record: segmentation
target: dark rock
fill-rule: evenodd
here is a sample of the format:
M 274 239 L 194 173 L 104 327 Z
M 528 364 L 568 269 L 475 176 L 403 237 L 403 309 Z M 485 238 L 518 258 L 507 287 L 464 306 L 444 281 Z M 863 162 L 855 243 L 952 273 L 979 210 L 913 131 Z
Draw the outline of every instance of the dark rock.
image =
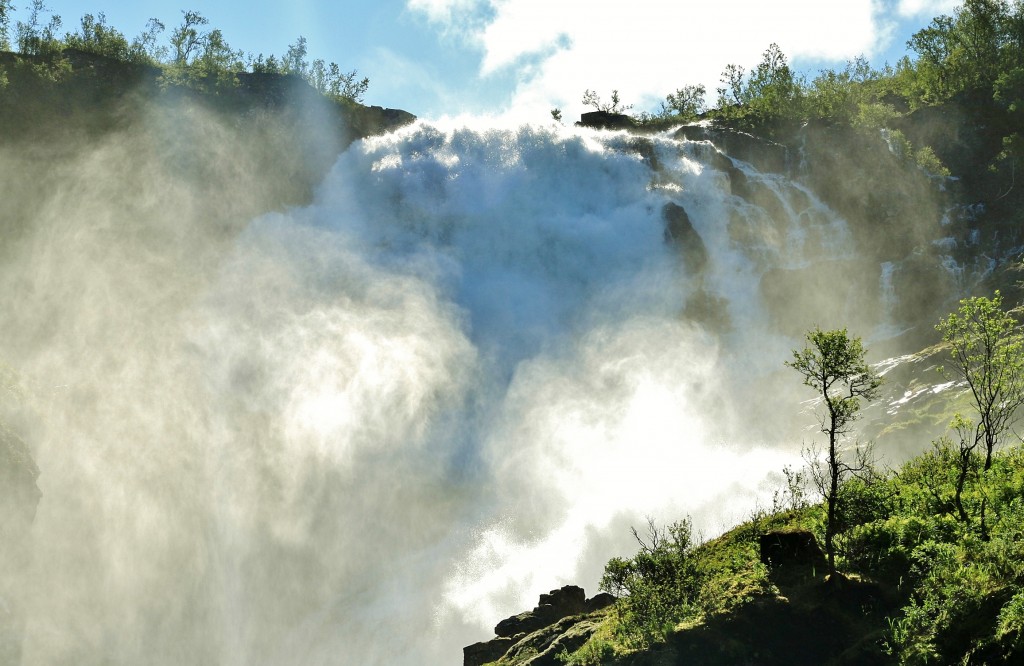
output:
M 707 263 L 708 255 L 706 247 L 702 239 L 693 226 L 685 209 L 670 201 L 663 208 L 662 214 L 666 224 L 664 234 L 665 242 L 676 245 L 682 254 L 687 268 L 694 274 L 701 272 Z
M 582 588 L 573 584 L 540 595 L 538 606 L 532 610 L 502 620 L 495 628 L 495 634 L 499 637 L 490 641 L 477 643 L 464 648 L 464 666 L 476 666 L 496 660 L 505 655 L 520 658 L 520 663 L 538 666 L 557 664 L 556 655 L 565 650 L 572 651 L 581 646 L 597 628 L 598 621 L 588 621 L 585 614 L 604 608 L 616 601 L 612 595 L 602 593 L 588 601 Z
M 751 164 L 762 172 L 787 173 L 790 167 L 790 157 L 789 150 L 785 145 L 760 138 L 736 130 L 705 125 L 690 125 L 679 128 L 673 136 L 678 140 L 701 141 L 710 141 L 728 156 Z
M 606 592 L 601 592 L 585 602 L 584 612 L 589 614 L 608 607 L 616 602 L 616 597 Z
M 510 637 L 520 633 L 530 633 L 548 625 L 553 618 L 549 619 L 546 612 L 527 611 L 522 613 L 512 616 L 501 621 L 495 626 L 495 634 L 500 637 Z
M 560 663 L 557 656 L 563 652 L 572 652 L 580 648 L 597 629 L 600 623 L 598 620 L 591 620 L 578 616 L 564 618 L 554 624 L 536 631 L 518 641 L 514 647 L 506 654 L 523 666 L 556 666 Z
M 752 195 L 747 176 L 730 161 L 729 165 L 724 169 L 729 178 L 730 189 L 730 193 L 749 201 Z
M 595 111 L 582 114 L 577 126 L 589 127 L 599 129 L 631 129 L 635 127 L 635 122 L 630 116 L 623 114 L 612 113 L 604 111 Z
M 532 610 L 502 620 L 495 628 L 495 634 L 500 637 L 509 637 L 521 633 L 530 633 L 554 623 L 564 617 L 581 613 L 584 609 L 586 599 L 584 590 L 578 586 L 571 585 L 540 595 L 539 604 Z
M 759 537 L 760 559 L 762 563 L 774 569 L 782 567 L 825 567 L 825 558 L 812 533 L 804 531 L 792 531 L 790 532 L 770 532 Z
M 464 658 L 464 666 L 480 666 L 483 664 L 494 661 L 502 657 L 515 642 L 514 638 L 508 637 L 498 637 L 486 642 L 479 642 L 463 648 Z
M 539 600 L 539 606 L 551 605 L 562 617 L 567 615 L 574 614 L 581 612 L 586 601 L 585 592 L 581 587 L 573 585 L 568 585 L 545 594 L 541 594 Z

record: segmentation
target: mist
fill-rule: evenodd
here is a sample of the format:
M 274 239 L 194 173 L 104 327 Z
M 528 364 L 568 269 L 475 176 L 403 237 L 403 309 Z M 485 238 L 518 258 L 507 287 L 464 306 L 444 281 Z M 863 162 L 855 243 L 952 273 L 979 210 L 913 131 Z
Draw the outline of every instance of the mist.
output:
M 571 582 L 595 592 L 605 560 L 634 551 L 628 528 L 650 516 L 663 523 L 689 514 L 706 537 L 719 533 L 769 499 L 783 464 L 798 464 L 808 417 L 800 414 L 803 387 L 781 367 L 808 320 L 826 327 L 854 323 L 881 336 L 894 317 L 877 257 L 860 257 L 847 222 L 799 184 L 739 162 L 735 166 L 772 202 L 769 207 L 737 196 L 712 144 L 551 126 L 441 127 L 422 122 L 348 147 L 305 202 L 291 181 L 307 167 L 271 118 L 252 130 L 189 107 L 174 107 L 101 139 L 63 147 L 47 166 L 15 154 L 0 156 L 10 240 L 0 252 L 0 357 L 13 367 L 31 399 L 10 416 L 41 470 L 31 569 L 15 590 L 27 615 L 21 663 L 458 664 L 462 646 L 487 637 L 497 620 L 533 605 L 537 594 Z M 681 205 L 705 249 L 706 262 L 666 235 L 665 205 Z M 812 268 L 818 276 L 857 273 L 860 281 L 801 280 L 799 292 L 785 287 Z

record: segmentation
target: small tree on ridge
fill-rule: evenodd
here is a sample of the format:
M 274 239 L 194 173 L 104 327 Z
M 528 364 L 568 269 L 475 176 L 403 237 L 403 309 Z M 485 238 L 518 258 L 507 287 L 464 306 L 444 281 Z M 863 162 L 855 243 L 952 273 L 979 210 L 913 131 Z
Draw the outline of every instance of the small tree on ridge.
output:
M 859 411 L 861 399 L 870 400 L 876 396 L 882 380 L 870 370 L 864 359 L 866 352 L 859 337 L 850 337 L 845 329 L 826 331 L 817 328 L 806 334 L 804 350 L 793 350 L 793 360 L 784 363 L 803 375 L 804 384 L 816 391 L 824 404 L 825 410 L 819 414 L 821 431 L 829 437 L 825 473 L 816 475 L 819 487 L 827 502 L 827 515 L 825 535 L 825 547 L 830 575 L 835 573 L 835 548 L 834 539 L 837 529 L 837 504 L 841 482 L 849 474 L 865 470 L 869 464 L 864 449 L 858 448 L 855 461 L 851 463 L 844 460 L 839 450 L 839 441 L 849 430 Z

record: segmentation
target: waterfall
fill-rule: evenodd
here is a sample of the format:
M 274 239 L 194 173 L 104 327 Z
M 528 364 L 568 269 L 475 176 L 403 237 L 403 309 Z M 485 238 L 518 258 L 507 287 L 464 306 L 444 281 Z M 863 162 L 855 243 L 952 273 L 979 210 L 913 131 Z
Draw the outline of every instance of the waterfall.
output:
M 633 551 L 628 525 L 689 515 L 707 536 L 726 529 L 771 495 L 773 473 L 800 460 L 802 387 L 782 366 L 808 326 L 856 326 L 867 335 L 892 313 L 892 265 L 859 255 L 846 222 L 805 186 L 725 154 L 711 142 L 547 126 L 508 128 L 442 127 L 420 122 L 394 133 L 357 142 L 341 155 L 308 204 L 259 216 L 228 241 L 209 242 L 206 205 L 161 180 L 151 218 L 133 219 L 138 235 L 155 234 L 149 254 L 109 251 L 115 207 L 99 196 L 88 205 L 55 197 L 47 213 L 53 225 L 35 242 L 27 293 L 50 293 L 52 308 L 31 308 L 8 288 L 3 307 L 23 308 L 23 330 L 45 331 L 45 345 L 24 341 L 26 373 L 68 388 L 45 391 L 47 413 L 37 453 L 43 495 L 35 528 L 39 551 L 29 597 L 24 663 L 457 664 L 461 646 L 479 640 L 498 619 L 532 604 L 538 593 L 572 581 L 594 592 L 606 559 Z M 96 174 L 110 166 L 102 152 L 89 164 Z

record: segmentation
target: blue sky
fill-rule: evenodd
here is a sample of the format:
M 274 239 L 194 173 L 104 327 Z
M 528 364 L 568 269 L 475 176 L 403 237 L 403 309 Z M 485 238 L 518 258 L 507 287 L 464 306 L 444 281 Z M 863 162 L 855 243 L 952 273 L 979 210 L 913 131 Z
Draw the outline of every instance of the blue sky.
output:
M 330 2 L 326 0 L 294 0 L 290 2 L 215 0 L 185 4 L 180 0 L 156 0 L 152 2 L 47 0 L 47 6 L 62 17 L 65 31 L 75 29 L 82 14 L 105 12 L 109 23 L 131 37 L 141 32 L 150 17 L 159 18 L 170 30 L 181 21 L 181 9 L 197 10 L 222 32 L 231 46 L 249 53 L 280 54 L 300 35 L 307 37 L 311 59 L 320 57 L 371 78 L 366 103 L 402 108 L 424 117 L 488 114 L 544 120 L 550 108 L 561 107 L 569 120 L 583 110 L 580 99 L 585 88 L 594 89 L 605 97 L 618 88 L 624 101 L 635 103 L 634 111 L 656 109 L 663 95 L 685 84 L 704 83 L 712 97 L 721 71 L 729 62 L 752 67 L 770 43 L 777 42 L 798 71 L 813 73 L 863 53 L 876 67 L 903 54 L 907 38 L 940 13 L 949 13 L 957 3 L 947 0 L 682 0 L 632 0 L 628 3 L 606 0 L 388 0 Z M 27 0 L 16 1 L 14 19 L 25 19 Z

